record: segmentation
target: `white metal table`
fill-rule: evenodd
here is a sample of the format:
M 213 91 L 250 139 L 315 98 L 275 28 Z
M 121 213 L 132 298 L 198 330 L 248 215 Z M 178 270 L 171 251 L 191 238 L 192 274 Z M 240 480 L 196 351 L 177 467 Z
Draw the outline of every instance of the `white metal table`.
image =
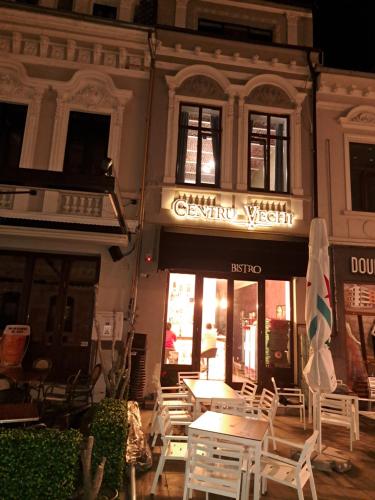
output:
M 254 491 L 253 496 L 254 500 L 259 500 L 260 492 L 260 461 L 262 445 L 268 429 L 268 423 L 263 421 L 249 418 L 207 411 L 190 424 L 188 430 L 188 435 L 191 436 L 198 431 L 201 436 L 209 435 L 213 433 L 218 437 L 234 443 L 239 444 L 254 452 L 253 459 L 254 465 L 252 469 L 254 476 Z
M 201 414 L 200 407 L 202 403 L 209 402 L 214 399 L 238 400 L 242 399 L 238 393 L 223 381 L 194 379 L 182 379 L 189 392 L 191 399 L 194 403 L 194 417 L 197 418 Z

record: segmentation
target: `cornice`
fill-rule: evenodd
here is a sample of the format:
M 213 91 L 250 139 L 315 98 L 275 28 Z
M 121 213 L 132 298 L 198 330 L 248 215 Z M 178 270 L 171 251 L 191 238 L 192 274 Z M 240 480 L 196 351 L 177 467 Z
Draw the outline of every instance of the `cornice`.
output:
M 269 71 L 281 73 L 286 73 L 294 76 L 309 77 L 309 70 L 307 65 L 299 66 L 293 57 L 288 63 L 279 62 L 278 58 L 274 56 L 267 60 L 261 59 L 259 55 L 255 53 L 250 57 L 242 57 L 238 51 L 230 55 L 223 54 L 219 48 L 216 49 L 211 52 L 206 51 L 199 46 L 195 46 L 193 50 L 184 48 L 181 44 L 177 44 L 173 47 L 169 47 L 165 46 L 159 41 L 157 52 L 157 64 L 173 63 L 174 60 L 179 63 L 183 60 L 193 61 L 195 63 L 207 63 L 217 65 L 223 65 L 230 66 L 234 68 L 246 68 L 257 71 Z M 169 58 L 166 62 L 164 58 Z M 160 57 L 164 59 L 161 62 Z
M 29 18 L 17 19 L 17 23 L 1 18 L 3 13 L 7 9 L 0 9 L 0 56 L 8 57 L 23 63 L 78 69 L 83 66 L 100 67 L 103 71 L 138 78 L 144 78 L 148 76 L 151 61 L 145 32 L 141 32 L 136 35 L 137 31 L 124 28 L 100 27 L 95 28 L 95 24 L 69 20 L 61 17 L 61 22 L 54 26 L 57 21 L 56 16 L 47 16 L 35 15 L 35 24 L 31 23 Z M 72 24 L 74 29 L 63 29 L 65 22 Z M 44 22 L 41 26 L 41 18 Z

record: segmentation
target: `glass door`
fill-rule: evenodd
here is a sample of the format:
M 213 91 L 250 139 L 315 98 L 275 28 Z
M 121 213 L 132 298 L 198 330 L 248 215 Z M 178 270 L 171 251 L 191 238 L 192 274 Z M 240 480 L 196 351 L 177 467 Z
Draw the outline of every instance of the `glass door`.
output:
M 202 378 L 217 380 L 225 380 L 226 372 L 227 325 L 227 316 L 228 300 L 227 296 L 228 290 L 228 283 L 226 279 L 203 277 L 202 317 L 201 326 L 200 368 Z
M 169 277 L 169 282 L 166 329 L 164 343 L 164 363 L 176 365 L 192 365 L 194 321 L 195 295 L 196 276 L 192 274 L 171 273 Z
M 258 282 L 250 281 L 234 280 L 233 295 L 233 346 L 232 379 L 233 382 L 242 382 L 248 378 L 258 382 Z
M 293 383 L 292 337 L 291 318 L 291 290 L 290 281 L 272 280 L 265 280 L 265 331 L 263 349 L 264 347 L 264 371 L 263 376 L 267 385 L 269 386 L 271 377 L 274 376 L 278 385 L 283 386 Z

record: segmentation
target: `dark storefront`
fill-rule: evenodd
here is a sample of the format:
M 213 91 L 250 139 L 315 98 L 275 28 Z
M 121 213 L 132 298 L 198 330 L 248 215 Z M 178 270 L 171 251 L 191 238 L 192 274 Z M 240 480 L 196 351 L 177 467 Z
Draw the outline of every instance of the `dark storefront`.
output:
M 308 253 L 307 239 L 285 239 L 277 241 L 252 238 L 230 238 L 187 234 L 162 231 L 160 240 L 159 269 L 167 269 L 169 273 L 165 318 L 170 323 L 177 338 L 173 350 L 164 349 L 164 371 L 198 370 L 205 372 L 207 378 L 222 379 L 229 383 L 240 383 L 246 376 L 256 379 L 261 386 L 269 386 L 271 376 L 275 376 L 280 383 L 292 383 L 294 370 L 293 325 L 293 278 L 306 276 Z
M 333 352 L 335 359 L 336 368 L 351 388 L 360 395 L 367 396 L 367 377 L 375 375 L 375 249 L 371 248 L 344 246 L 333 246 L 332 251 L 333 264 L 335 283 L 336 322 L 337 327 L 333 339 Z

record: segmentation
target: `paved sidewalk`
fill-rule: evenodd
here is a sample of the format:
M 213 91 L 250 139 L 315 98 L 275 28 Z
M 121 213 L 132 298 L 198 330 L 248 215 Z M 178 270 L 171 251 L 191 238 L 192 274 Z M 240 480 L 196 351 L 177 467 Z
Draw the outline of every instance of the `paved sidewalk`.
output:
M 323 426 L 323 445 L 341 451 L 343 456 L 351 461 L 352 467 L 349 471 L 342 473 L 331 471 L 326 472 L 317 470 L 313 471 L 319 500 L 368 500 L 375 497 L 375 423 L 361 418 L 360 425 L 360 440 L 354 443 L 353 453 L 349 451 L 349 435 L 347 430 L 330 426 Z M 183 492 L 184 472 L 184 463 L 174 462 L 166 465 L 165 470 L 159 482 L 158 494 L 153 498 L 161 500 L 181 500 Z M 291 409 L 289 414 L 277 416 L 275 422 L 275 431 L 277 436 L 296 441 L 304 441 L 312 432 L 311 424 L 307 424 L 306 432 Z M 155 446 L 153 453 L 154 461 L 152 470 L 137 475 L 137 500 L 147 499 L 151 498 L 149 492 L 159 456 L 159 447 Z M 266 500 L 297 500 L 297 492 L 282 485 L 268 481 L 268 494 L 262 498 Z M 145 432 L 147 432 L 151 411 L 142 411 L 142 417 Z M 309 486 L 307 483 L 304 489 L 305 500 L 312 499 Z M 193 500 L 205 500 L 205 495 L 194 491 Z M 280 446 L 280 451 L 291 457 L 290 450 Z M 210 500 L 222 498 L 210 494 Z

